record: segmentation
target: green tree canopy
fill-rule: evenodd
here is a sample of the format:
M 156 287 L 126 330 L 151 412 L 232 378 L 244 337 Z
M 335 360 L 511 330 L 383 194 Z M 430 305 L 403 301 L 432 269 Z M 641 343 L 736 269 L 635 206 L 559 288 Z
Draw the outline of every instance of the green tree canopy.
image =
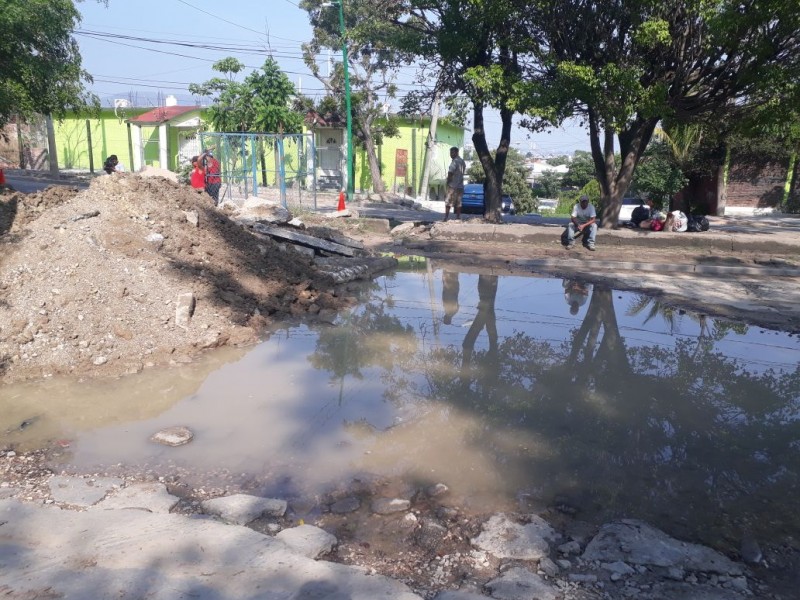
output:
M 0 8 L 0 128 L 15 114 L 26 120 L 37 113 L 62 117 L 68 110 L 85 108 L 89 106 L 99 107 L 99 100 L 85 90 L 84 84 L 93 81 L 83 68 L 78 46 L 71 34 L 80 21 L 80 15 L 72 0 L 25 0 L 3 2 Z
M 582 151 L 575 151 L 572 161 L 569 164 L 568 170 L 563 180 L 563 184 L 570 187 L 581 188 L 587 184 L 591 180 L 595 178 L 594 162 L 590 152 Z
M 668 206 L 671 198 L 685 187 L 688 181 L 679 165 L 678 165 L 668 144 L 657 140 L 650 144 L 644 154 L 636 170 L 630 190 L 633 194 L 642 196 L 646 194 L 653 198 L 657 205 Z
M 272 57 L 266 59 L 261 71 L 254 71 L 244 79 L 242 83 L 235 81 L 235 76 L 244 69 L 244 65 L 235 58 L 228 57 L 215 63 L 212 68 L 224 75 L 210 80 L 202 84 L 190 84 L 189 89 L 192 94 L 213 97 L 213 103 L 209 110 L 211 121 L 215 129 L 220 132 L 237 132 L 298 133 L 302 131 L 303 118 L 301 114 L 292 109 L 291 103 L 295 93 L 294 86 Z
M 376 145 L 382 136 L 393 136 L 397 134 L 397 123 L 386 115 L 384 105 L 396 96 L 397 87 L 393 82 L 400 65 L 408 60 L 407 55 L 387 45 L 382 36 L 374 34 L 384 29 L 388 16 L 384 6 L 371 0 L 350 0 L 343 11 L 346 39 L 342 40 L 338 6 L 321 0 L 302 0 L 299 6 L 308 12 L 314 36 L 311 42 L 303 45 L 304 62 L 314 75 L 323 85 L 328 95 L 340 103 L 338 112 L 346 118 L 345 67 L 340 60 L 329 75 L 324 75 L 317 61 L 321 49 L 325 48 L 340 53 L 345 42 L 347 48 L 351 114 L 354 137 L 364 147 L 370 170 L 372 189 L 380 195 L 385 191 L 377 156 Z
M 712 121 L 728 116 L 734 120 L 769 102 L 786 102 L 800 73 L 800 3 L 784 0 L 651 0 L 596 2 L 577 0 L 542 0 L 516 3 L 521 17 L 529 24 L 530 38 L 537 43 L 527 72 L 534 127 L 557 125 L 570 116 L 579 116 L 588 127 L 596 175 L 601 187 L 604 226 L 615 225 L 623 196 L 660 119 L 672 119 L 678 122 Z
M 535 199 L 527 179 L 528 170 L 524 162 L 524 156 L 514 148 L 510 148 L 504 173 L 502 185 L 503 193 L 511 196 L 514 202 L 517 213 L 523 214 L 534 211 L 536 207 Z M 470 164 L 467 174 L 470 182 L 486 184 L 486 175 L 481 162 L 475 161 Z

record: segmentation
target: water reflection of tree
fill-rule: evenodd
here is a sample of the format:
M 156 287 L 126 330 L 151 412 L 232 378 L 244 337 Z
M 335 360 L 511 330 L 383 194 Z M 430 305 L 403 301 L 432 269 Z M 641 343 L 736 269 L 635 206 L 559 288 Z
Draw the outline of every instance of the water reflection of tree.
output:
M 707 315 L 677 308 L 651 296 L 641 294 L 634 297 L 627 311 L 628 316 L 635 316 L 647 313 L 643 323 L 646 323 L 657 316 L 661 317 L 663 321 L 669 325 L 671 333 L 675 333 L 679 326 L 680 321 L 685 317 L 697 323 L 699 330 L 697 338 L 697 351 L 707 351 L 713 348 L 714 344 L 723 339 L 732 332 L 742 335 L 746 334 L 748 330 L 748 325 L 715 319 L 709 319 Z
M 606 517 L 639 516 L 669 526 L 673 532 L 718 544 L 721 539 L 734 539 L 741 528 L 790 527 L 795 534 L 800 532 L 793 501 L 799 489 L 797 448 L 800 437 L 800 370 L 752 372 L 738 362 L 714 351 L 713 345 L 679 337 L 671 347 L 640 345 L 627 349 L 618 327 L 611 290 L 595 288 L 585 318 L 566 345 L 554 345 L 521 333 L 491 343 L 488 351 L 474 352 L 474 334 L 465 338 L 462 357 L 455 348 L 438 349 L 422 357 L 428 389 L 418 392 L 476 413 L 486 425 L 473 442 L 494 456 L 512 481 L 531 480 L 531 485 L 551 496 L 565 493 L 585 511 Z M 538 453 L 509 453 L 508 438 L 528 439 Z M 698 320 L 708 339 L 723 338 L 728 328 Z M 494 298 L 488 294 L 482 298 L 486 320 L 494 318 Z M 456 365 L 463 363 L 459 378 L 440 365 Z M 765 501 L 769 502 L 772 521 L 762 520 Z M 463 370 L 471 362 L 494 368 Z M 741 516 L 737 523 L 730 520 L 733 513 Z
M 330 371 L 332 380 L 340 382 L 340 391 L 339 402 L 341 402 L 344 379 L 348 375 L 357 379 L 363 379 L 362 370 L 369 367 L 378 366 L 392 373 L 395 363 L 412 359 L 417 351 L 417 341 L 413 326 L 402 323 L 398 317 L 387 314 L 387 305 L 383 303 L 367 303 L 358 311 L 349 313 L 334 327 L 327 328 L 320 331 L 315 350 L 308 359 L 315 368 Z

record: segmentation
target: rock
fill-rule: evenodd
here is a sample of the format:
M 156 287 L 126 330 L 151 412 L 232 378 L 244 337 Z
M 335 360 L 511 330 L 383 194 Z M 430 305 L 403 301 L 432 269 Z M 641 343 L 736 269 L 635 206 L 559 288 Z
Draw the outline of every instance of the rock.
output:
M 543 557 L 539 562 L 538 568 L 546 575 L 551 578 L 556 576 L 559 571 L 559 567 L 548 557 Z
M 162 234 L 158 233 L 151 233 L 144 239 L 148 242 L 159 248 L 160 248 L 163 243 L 165 238 Z
M 633 575 L 636 571 L 631 567 L 624 562 L 620 561 L 616 561 L 609 563 L 601 563 L 601 568 L 608 571 L 613 574 L 624 575 Z
M 409 500 L 397 498 L 390 499 L 386 498 L 381 498 L 373 501 L 371 507 L 372 512 L 377 514 L 386 515 L 405 511 L 409 509 L 411 504 Z
M 711 573 L 740 575 L 744 568 L 713 549 L 698 545 L 677 540 L 641 521 L 633 520 L 622 521 L 604 525 L 598 534 L 587 546 L 582 558 L 587 561 L 615 562 L 619 560 L 635 565 L 644 565 L 668 568 L 676 567 L 691 571 L 699 571 Z
M 204 501 L 200 504 L 205 513 L 218 516 L 228 523 L 240 525 L 244 525 L 262 516 L 280 517 L 284 515 L 287 507 L 286 501 L 243 494 L 237 494 Z
M 361 222 L 361 227 L 367 231 L 377 233 L 390 233 L 391 228 L 389 220 L 384 218 L 364 218 Z
M 427 550 L 434 551 L 438 548 L 448 535 L 448 530 L 440 524 L 430 519 L 423 519 L 420 527 L 416 534 L 416 541 L 419 546 Z
M 168 493 L 165 485 L 161 483 L 142 483 L 128 486 L 107 497 L 95 505 L 95 509 L 140 509 L 156 513 L 168 513 L 177 503 L 179 499 Z
M 490 518 L 483 526 L 481 534 L 471 541 L 472 544 L 496 557 L 523 560 L 539 560 L 549 555 L 549 545 L 548 540 L 556 538 L 557 534 L 545 521 L 536 516 L 529 525 L 521 525 L 511 521 L 505 514 L 498 514 Z
M 199 227 L 199 214 L 195 211 L 183 211 L 186 218 L 187 222 L 195 227 Z
M 103 356 L 97 356 L 92 361 L 94 365 L 99 366 L 106 364 L 108 361 L 107 357 Z
M 432 600 L 486 600 L 486 596 L 483 595 L 476 592 L 463 591 L 457 590 L 447 590 L 438 593 Z
M 176 308 L 175 325 L 187 329 L 194 313 L 196 304 L 195 295 L 191 292 L 186 292 L 177 297 Z
M 497 578 L 487 583 L 486 588 L 490 590 L 492 597 L 501 600 L 555 600 L 558 596 L 555 589 L 537 575 L 523 568 L 517 567 L 510 569 Z
M 390 233 L 393 238 L 402 237 L 409 234 L 414 230 L 415 226 L 414 222 L 405 222 L 391 229 Z
M 761 562 L 763 558 L 762 552 L 758 543 L 752 535 L 747 533 L 742 536 L 740 551 L 742 560 L 751 564 L 757 564 Z
M 449 492 L 449 488 L 445 484 L 441 483 L 438 483 L 434 485 L 427 488 L 426 492 L 429 497 L 433 498 L 441 496 Z
M 51 495 L 56 502 L 72 505 L 87 507 L 93 505 L 102 499 L 114 488 L 122 486 L 125 480 L 118 478 L 104 477 L 89 479 L 67 476 L 52 476 L 48 482 Z
M 572 573 L 568 575 L 568 581 L 576 583 L 584 583 L 584 584 L 597 582 L 597 576 L 593 574 L 584 574 Z
M 295 527 L 284 529 L 275 536 L 284 542 L 296 553 L 309 558 L 316 558 L 330 552 L 337 543 L 336 537 L 325 531 L 315 526 L 305 524 Z
M 360 499 L 351 496 L 351 497 L 344 498 L 332 504 L 330 508 L 331 512 L 335 514 L 344 514 L 353 512 L 359 509 L 361 505 Z
M 558 546 L 558 551 L 563 555 L 567 556 L 575 554 L 579 554 L 581 550 L 580 544 L 574 540 Z
M 192 431 L 186 427 L 182 426 L 175 426 L 163 429 L 151 436 L 150 440 L 161 444 L 174 447 L 183 445 L 191 441 L 194 435 Z
M 293 227 L 303 230 L 306 228 L 305 223 L 300 219 L 296 217 L 289 220 L 287 224 Z

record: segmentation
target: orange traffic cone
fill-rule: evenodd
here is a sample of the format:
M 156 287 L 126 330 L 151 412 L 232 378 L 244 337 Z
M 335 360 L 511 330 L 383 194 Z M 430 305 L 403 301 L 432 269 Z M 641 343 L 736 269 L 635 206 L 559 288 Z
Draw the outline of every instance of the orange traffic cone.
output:
M 346 209 L 345 202 L 345 195 L 344 190 L 341 190 L 339 196 L 337 211 L 342 211 Z
M 4 185 L 6 184 L 6 180 L 4 174 L 3 169 L 0 169 L 0 185 Z

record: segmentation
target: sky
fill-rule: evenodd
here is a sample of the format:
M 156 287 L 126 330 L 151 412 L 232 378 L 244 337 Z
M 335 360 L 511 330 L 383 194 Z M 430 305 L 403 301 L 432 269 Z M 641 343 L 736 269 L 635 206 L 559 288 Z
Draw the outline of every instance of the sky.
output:
M 211 68 L 213 63 L 228 56 L 236 57 L 247 66 L 239 78 L 260 67 L 268 54 L 272 55 L 300 92 L 317 100 L 324 95 L 322 84 L 315 80 L 303 63 L 300 46 L 313 36 L 307 13 L 298 7 L 298 0 L 108 0 L 108 6 L 95 0 L 84 0 L 76 4 L 83 18 L 74 35 L 80 45 L 84 68 L 94 77 L 94 84 L 88 87 L 100 98 L 103 107 L 113 106 L 116 98 L 132 100 L 136 106 L 162 106 L 167 95 L 174 95 L 182 106 L 209 102 L 192 96 L 188 91 L 189 83 L 201 83 L 217 75 Z M 588 134 L 575 124 L 535 135 L 515 126 L 512 132 L 512 145 L 524 153 L 531 152 L 535 156 L 571 154 L 576 150 L 589 150 Z M 501 125 L 499 114 L 487 111 L 485 116 L 488 142 L 491 148 L 498 144 Z M 397 81 L 399 97 L 415 88 L 413 66 L 400 70 Z M 323 69 L 327 60 L 327 54 L 319 58 Z M 334 53 L 330 59 L 339 61 L 342 55 Z

